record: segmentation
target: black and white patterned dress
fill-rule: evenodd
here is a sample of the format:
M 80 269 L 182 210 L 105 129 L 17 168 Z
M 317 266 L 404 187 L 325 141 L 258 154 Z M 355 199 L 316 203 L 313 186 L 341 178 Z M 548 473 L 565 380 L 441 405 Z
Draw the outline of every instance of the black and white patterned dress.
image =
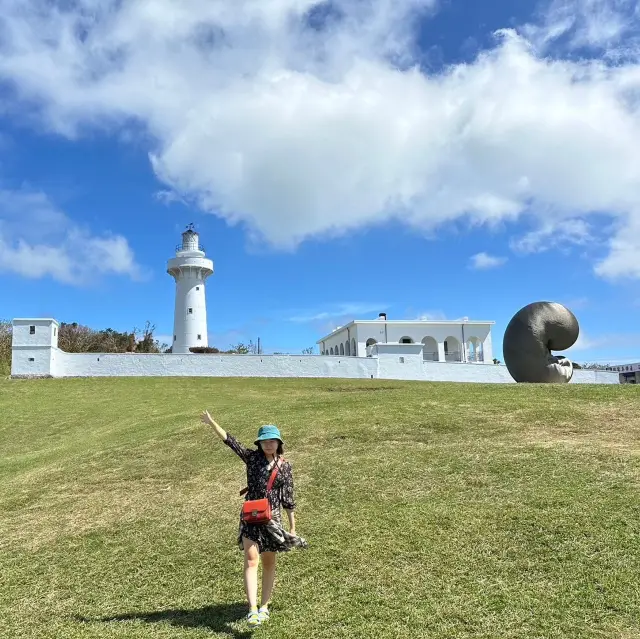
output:
M 245 500 L 261 499 L 266 497 L 266 487 L 273 468 L 261 449 L 249 450 L 234 437 L 227 433 L 225 444 L 239 456 L 246 465 L 247 483 L 248 491 L 245 495 Z M 272 521 L 281 527 L 282 518 L 281 513 L 281 507 L 290 510 L 295 510 L 294 486 L 291 463 L 279 459 L 280 469 L 277 474 L 269 497 L 272 513 Z M 291 545 L 283 542 L 271 533 L 268 524 L 245 524 L 241 519 L 238 537 L 238 544 L 242 549 L 242 536 L 246 537 L 257 543 L 260 552 L 284 552 L 291 549 Z

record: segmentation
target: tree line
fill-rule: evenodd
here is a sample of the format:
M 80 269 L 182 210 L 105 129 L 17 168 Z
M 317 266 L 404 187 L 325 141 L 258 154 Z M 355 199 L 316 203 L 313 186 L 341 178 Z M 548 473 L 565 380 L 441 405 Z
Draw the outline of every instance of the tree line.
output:
M 100 352 L 105 353 L 123 353 L 127 352 L 148 353 L 158 353 L 167 352 L 168 345 L 160 343 L 154 336 L 155 327 L 148 320 L 142 329 L 135 328 L 129 332 L 121 332 L 110 328 L 98 330 L 74 322 L 70 323 L 61 322 L 58 329 L 58 346 L 61 350 L 72 353 Z M 6 320 L 0 320 L 0 371 L 6 375 L 10 370 L 11 357 L 12 323 Z
M 98 330 L 74 322 L 70 323 L 61 322 L 58 329 L 58 347 L 65 352 L 74 353 L 98 352 L 103 353 L 171 353 L 171 346 L 161 342 L 153 335 L 157 327 L 147 320 L 144 327 L 140 329 L 134 327 L 130 332 L 121 332 L 110 328 Z M 10 374 L 11 358 L 12 323 L 7 320 L 0 320 L 0 375 L 6 375 Z M 190 349 L 193 353 L 248 354 L 259 354 L 258 349 L 253 340 L 246 344 L 242 342 L 231 346 L 226 350 L 215 347 L 194 347 Z M 313 347 L 304 349 L 303 353 L 313 353 Z

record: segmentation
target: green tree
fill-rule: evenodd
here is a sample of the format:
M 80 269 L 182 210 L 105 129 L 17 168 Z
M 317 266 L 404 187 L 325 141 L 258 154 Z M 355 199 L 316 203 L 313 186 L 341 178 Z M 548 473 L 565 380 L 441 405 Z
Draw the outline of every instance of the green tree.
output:
M 248 345 L 242 342 L 232 346 L 226 353 L 229 354 L 257 354 L 257 346 L 252 342 L 254 341 L 249 341 Z
M 587 370 L 607 370 L 611 368 L 612 364 L 608 363 L 604 364 L 598 363 L 592 362 L 594 363 L 586 363 L 581 365 L 581 368 Z
M 101 348 L 101 340 L 99 333 L 85 326 L 81 325 L 76 322 L 68 323 L 63 322 L 59 324 L 58 339 L 58 346 L 61 350 L 71 353 L 94 352 L 97 350 L 107 350 Z
M 7 320 L 0 320 L 0 375 L 9 375 L 11 367 L 11 352 L 12 330 L 12 323 Z
M 60 322 L 58 333 L 58 347 L 65 352 L 76 353 L 96 352 L 115 353 L 133 352 L 144 353 L 158 353 L 171 351 L 167 344 L 161 344 L 154 336 L 155 326 L 147 320 L 142 330 L 134 329 L 130 332 L 118 332 L 111 328 L 96 330 L 75 322 L 68 323 Z M 10 375 L 11 359 L 12 324 L 9 320 L 0 320 L 0 375 Z
M 153 334 L 156 328 L 155 325 L 153 325 L 147 320 L 145 324 L 145 328 L 143 329 L 142 336 L 135 345 L 135 351 L 141 353 L 159 353 L 166 349 L 169 345 L 165 344 L 161 344 L 154 338 Z M 137 335 L 138 331 L 134 330 L 134 334 Z
M 218 348 L 214 347 L 190 347 L 190 352 L 200 354 L 217 354 L 221 352 Z

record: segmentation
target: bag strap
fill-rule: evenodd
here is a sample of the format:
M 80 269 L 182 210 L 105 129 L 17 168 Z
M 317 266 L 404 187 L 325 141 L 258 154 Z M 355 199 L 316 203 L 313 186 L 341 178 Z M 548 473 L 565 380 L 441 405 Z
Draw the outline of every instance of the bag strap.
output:
M 276 462 L 273 469 L 268 482 L 267 487 L 267 493 L 269 493 L 273 485 L 276 476 L 279 469 L 279 462 Z M 242 496 L 248 492 L 249 488 L 246 487 L 240 491 L 240 496 Z M 286 461 L 282 456 L 279 460 Z
M 277 474 L 279 469 L 279 460 L 278 460 L 274 462 L 274 467 L 268 482 L 266 491 L 268 495 L 271 490 Z M 284 462 L 284 458 L 279 458 L 282 459 Z

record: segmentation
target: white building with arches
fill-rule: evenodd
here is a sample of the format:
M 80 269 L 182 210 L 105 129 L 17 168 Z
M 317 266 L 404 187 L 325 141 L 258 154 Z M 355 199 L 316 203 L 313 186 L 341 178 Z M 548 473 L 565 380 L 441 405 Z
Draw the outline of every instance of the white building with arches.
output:
M 447 321 L 419 320 L 388 320 L 386 314 L 382 313 L 374 320 L 355 320 L 337 328 L 329 334 L 317 341 L 321 356 L 362 357 L 371 355 L 373 345 L 381 344 L 407 344 L 422 345 L 423 361 L 434 362 L 493 364 L 493 357 L 491 328 L 496 322 L 464 319 Z

